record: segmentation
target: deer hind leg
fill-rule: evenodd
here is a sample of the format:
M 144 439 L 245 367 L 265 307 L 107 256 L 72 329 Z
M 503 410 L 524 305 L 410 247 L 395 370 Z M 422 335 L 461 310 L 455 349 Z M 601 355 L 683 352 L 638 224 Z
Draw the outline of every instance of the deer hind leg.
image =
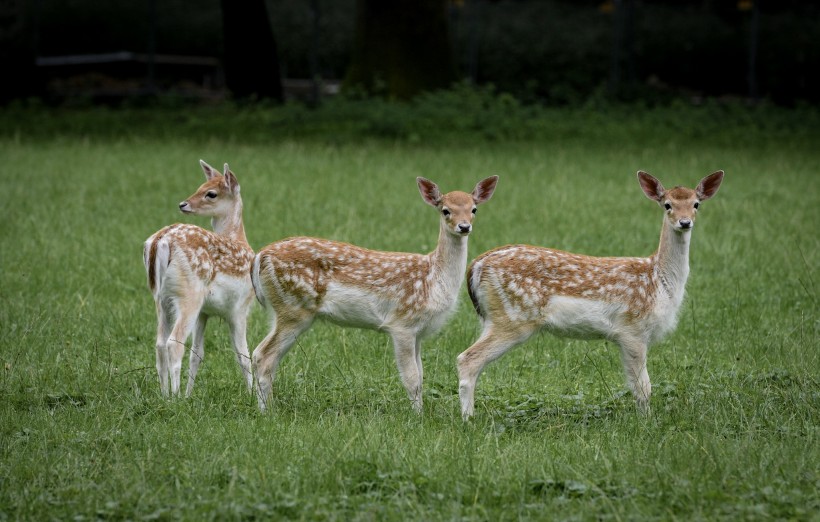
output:
M 300 334 L 310 326 L 312 322 L 313 316 L 299 320 L 295 320 L 291 318 L 286 319 L 280 316 L 277 320 L 275 326 L 265 339 L 255 348 L 252 356 L 253 372 L 256 378 L 257 388 L 257 396 L 260 410 L 264 412 L 266 409 L 276 371 L 281 360 L 289 350 Z
M 188 299 L 177 303 L 177 314 L 175 322 L 167 341 L 166 346 L 168 356 L 170 379 L 171 377 L 171 393 L 178 396 L 180 385 L 180 378 L 182 361 L 185 351 L 185 344 L 195 326 L 198 319 L 200 306 L 196 306 L 192 299 Z
M 457 364 L 459 379 L 459 394 L 463 419 L 467 420 L 474 415 L 474 394 L 477 381 L 484 367 L 489 363 L 497 359 L 513 347 L 525 341 L 533 332 L 520 335 L 514 335 L 494 327 L 488 323 L 480 337 L 475 343 L 457 357 Z
M 647 343 L 637 339 L 627 338 L 619 341 L 622 363 L 627 383 L 635 399 L 639 411 L 648 414 L 650 410 L 649 402 L 651 394 L 651 385 L 647 370 Z
M 157 299 L 157 307 L 158 324 L 155 348 L 156 354 L 156 367 L 159 379 L 161 393 L 166 396 L 169 394 L 169 361 L 167 343 L 170 333 L 171 319 L 162 305 L 161 300 Z
M 390 332 L 393 341 L 396 360 L 402 383 L 404 386 L 410 399 L 413 409 L 417 412 L 421 412 L 423 407 L 422 390 L 422 381 L 423 377 L 422 368 L 420 362 L 420 344 L 415 333 L 409 331 L 399 330 L 395 330 Z
M 242 373 L 242 377 L 244 378 L 248 392 L 252 392 L 253 380 L 253 376 L 251 368 L 251 360 L 248 349 L 246 333 L 247 325 L 247 312 L 229 320 L 229 328 L 236 357 Z
M 204 337 L 208 316 L 204 314 L 199 314 L 197 318 L 193 332 L 192 344 L 189 359 L 189 368 L 188 381 L 186 391 L 186 398 L 191 396 L 199 366 L 203 360 L 205 355 L 204 348 Z

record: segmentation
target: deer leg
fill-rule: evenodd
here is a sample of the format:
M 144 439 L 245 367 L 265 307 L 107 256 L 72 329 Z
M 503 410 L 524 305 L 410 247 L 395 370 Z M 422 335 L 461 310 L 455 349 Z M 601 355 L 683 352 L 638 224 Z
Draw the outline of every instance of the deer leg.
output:
M 279 317 L 275 327 L 268 335 L 254 350 L 252 357 L 253 365 L 257 386 L 257 396 L 260 410 L 264 412 L 266 409 L 276 371 L 282 358 L 289 350 L 300 334 L 310 326 L 313 318 L 301 321 L 285 320 Z
M 247 320 L 247 312 L 241 316 L 229 319 L 229 327 L 235 354 L 245 381 L 248 392 L 252 392 L 253 380 L 253 376 L 251 368 L 251 361 L 248 349 L 246 336 Z
M 186 398 L 191 396 L 199 366 L 204 358 L 204 337 L 208 316 L 204 314 L 199 314 L 197 318 L 193 332 L 193 336 L 189 360 L 189 368 L 188 381 L 186 391 Z
M 419 376 L 419 395 L 421 398 L 421 391 L 423 384 L 423 367 L 421 355 L 421 339 L 416 336 L 415 343 L 415 354 L 416 364 Z
M 647 344 L 641 340 L 628 338 L 619 341 L 622 363 L 627 383 L 636 401 L 638 409 L 643 413 L 648 414 L 650 410 L 649 402 L 651 394 L 651 385 L 647 370 Z
M 193 306 L 189 303 L 182 303 L 178 307 L 176 320 L 170 335 L 166 343 L 166 349 L 168 356 L 170 378 L 171 380 L 171 393 L 175 395 L 179 394 L 181 366 L 185 350 L 185 344 L 191 332 L 194 328 L 198 318 L 199 306 Z
M 530 336 L 531 332 L 524 335 L 514 336 L 494 328 L 488 323 L 479 339 L 471 346 L 457 357 L 457 364 L 459 379 L 459 394 L 463 419 L 467 420 L 474 415 L 474 393 L 478 377 L 486 365 L 502 356 L 506 351 L 523 342 Z
M 423 407 L 422 394 L 422 370 L 418 362 L 421 353 L 417 353 L 417 337 L 413 332 L 401 330 L 395 330 L 390 332 L 393 341 L 396 360 L 401 380 L 411 401 L 413 409 L 417 412 L 421 412 Z
M 161 393 L 166 396 L 169 394 L 169 362 L 168 357 L 167 342 L 170 335 L 170 319 L 162 306 L 161 300 L 157 299 L 157 310 L 158 322 L 156 342 L 155 346 L 156 354 L 156 367 L 160 384 Z

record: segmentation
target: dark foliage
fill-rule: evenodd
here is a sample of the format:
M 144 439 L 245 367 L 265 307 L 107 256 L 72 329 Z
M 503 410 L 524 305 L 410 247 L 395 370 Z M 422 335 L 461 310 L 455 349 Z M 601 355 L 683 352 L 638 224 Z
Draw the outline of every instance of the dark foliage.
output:
M 621 98 L 654 101 L 678 97 L 746 97 L 751 94 L 788 105 L 803 101 L 820 102 L 820 18 L 820 4 L 793 0 L 756 2 L 759 10 L 756 53 L 750 53 L 755 2 L 675 0 L 581 0 L 467 0 L 449 3 L 447 18 L 451 49 L 441 55 L 453 56 L 457 73 L 480 84 L 492 84 L 524 101 L 538 100 L 554 104 L 575 104 L 602 93 L 612 93 Z M 122 51 L 145 52 L 149 45 L 150 10 L 147 3 L 84 0 L 22 2 L 24 14 L 15 31 L 6 31 L 2 47 L 17 56 L 32 56 L 18 50 L 34 49 L 39 56 Z M 353 59 L 356 9 L 355 0 L 266 0 L 269 18 L 278 41 L 279 71 L 286 78 L 342 78 L 348 73 Z M 219 1 L 166 0 L 156 3 L 155 41 L 157 53 L 225 57 Z M 33 93 L 30 72 L 21 67 L 14 86 Z M 163 78 L 186 73 L 179 67 L 169 71 L 157 70 L 161 88 L 173 83 Z M 628 19 L 618 33 L 617 8 L 631 5 Z M 421 53 L 423 39 L 417 39 L 404 51 Z M 749 76 L 753 56 L 755 94 Z M 144 67 L 128 74 L 145 75 Z M 613 77 L 618 79 L 617 89 L 612 89 Z M 197 81 L 196 73 L 184 80 Z

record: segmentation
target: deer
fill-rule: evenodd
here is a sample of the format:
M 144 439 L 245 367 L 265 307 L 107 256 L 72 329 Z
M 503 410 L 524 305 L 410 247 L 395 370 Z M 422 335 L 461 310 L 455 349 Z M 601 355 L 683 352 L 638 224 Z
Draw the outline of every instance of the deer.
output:
M 253 351 L 252 362 L 256 381 L 259 409 L 265 412 L 278 365 L 300 335 L 319 317 L 335 324 L 385 332 L 391 337 L 400 378 L 415 411 L 421 412 L 423 371 L 421 355 L 421 341 L 441 329 L 455 310 L 467 263 L 468 238 L 478 206 L 491 199 L 499 177 L 491 176 L 479 182 L 471 193 L 455 191 L 442 194 L 435 183 L 421 176 L 416 179 L 423 202 L 436 208 L 440 214 L 438 242 L 434 251 L 428 254 L 376 251 L 337 241 L 307 237 L 294 237 L 275 242 L 260 250 L 253 261 L 252 280 L 258 300 L 271 316 L 271 331 Z
M 610 340 L 619 346 L 623 371 L 639 411 L 648 415 L 651 387 L 646 364 L 648 346 L 675 330 L 689 272 L 689 253 L 692 230 L 701 203 L 713 197 L 720 187 L 725 172 L 719 170 L 703 178 L 694 190 L 679 186 L 666 190 L 658 179 L 643 171 L 637 171 L 638 179 L 645 196 L 658 203 L 664 212 L 658 250 L 648 258 L 628 257 L 594 257 L 528 245 L 508 245 L 491 250 L 477 257 L 470 265 L 467 273 L 468 293 L 482 324 L 482 331 L 477 341 L 457 357 L 460 405 L 463 419 L 467 420 L 474 415 L 474 394 L 477 380 L 485 366 L 542 330 L 564 338 Z
M 156 364 L 162 395 L 179 395 L 181 366 L 187 340 L 193 332 L 186 397 L 191 396 L 199 366 L 204 357 L 204 335 L 208 318 L 212 316 L 221 317 L 227 322 L 234 350 L 248 390 L 252 391 L 252 376 L 246 336 L 247 318 L 254 300 L 250 271 L 254 254 L 246 238 L 242 216 L 242 201 L 238 180 L 226 162 L 223 174 L 200 159 L 206 180 L 193 194 L 179 204 L 180 211 L 187 215 L 210 216 L 213 232 L 194 225 L 177 223 L 163 228 L 149 237 L 144 244 L 143 254 L 148 283 L 155 302 L 158 323 L 156 341 Z

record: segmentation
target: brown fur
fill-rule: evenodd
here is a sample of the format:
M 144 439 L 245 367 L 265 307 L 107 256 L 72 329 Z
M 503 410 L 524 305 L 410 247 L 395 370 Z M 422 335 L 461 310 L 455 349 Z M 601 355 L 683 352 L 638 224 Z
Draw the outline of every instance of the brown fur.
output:
M 269 245 L 260 254 L 260 275 L 268 296 L 276 295 L 273 280 L 288 294 L 314 310 L 320 306 L 329 281 L 361 288 L 370 292 L 404 296 L 409 309 L 409 303 L 422 303 L 426 301 L 428 284 L 422 284 L 420 288 L 414 287 L 415 281 L 430 272 L 430 262 L 425 255 L 376 251 L 345 243 L 326 240 L 316 241 L 311 238 L 294 237 Z
M 534 301 L 540 301 L 551 295 L 569 295 L 627 304 L 630 310 L 636 317 L 646 313 L 650 308 L 652 297 L 658 283 L 649 270 L 653 258 L 598 258 L 526 245 L 508 245 L 491 250 L 481 255 L 472 262 L 468 269 L 468 290 L 479 315 L 484 316 L 474 288 L 472 272 L 475 265 L 481 261 L 493 266 L 514 265 L 515 270 L 498 272 L 505 278 L 499 282 L 501 289 L 513 303 L 524 307 L 524 295 L 529 294 Z M 483 272 L 476 284 L 485 283 L 485 276 Z M 510 290 L 516 287 L 523 289 L 519 294 Z
M 213 280 L 217 273 L 240 277 L 249 273 L 254 254 L 248 245 L 213 233 L 209 231 L 193 225 L 183 224 L 175 224 L 161 229 L 154 237 L 150 247 L 148 272 L 149 286 L 153 292 L 156 288 L 156 256 L 158 243 L 163 239 L 168 239 L 171 254 L 169 259 L 173 259 L 176 252 L 180 252 L 185 256 L 192 271 L 202 280 L 209 283 Z

